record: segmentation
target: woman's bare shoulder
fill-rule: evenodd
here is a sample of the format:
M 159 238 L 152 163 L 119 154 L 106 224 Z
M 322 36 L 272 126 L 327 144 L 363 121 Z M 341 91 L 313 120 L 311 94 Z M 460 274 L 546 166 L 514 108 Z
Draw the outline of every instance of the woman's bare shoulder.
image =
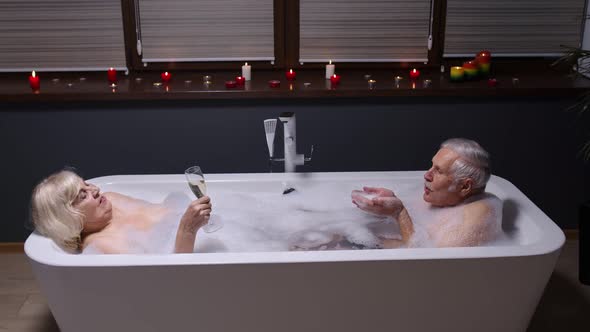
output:
M 132 203 L 140 204 L 145 205 L 156 205 L 145 200 L 133 197 L 119 193 L 115 192 L 105 192 L 104 195 L 112 202 L 118 202 L 127 204 Z
M 83 252 L 87 251 L 106 254 L 119 254 L 126 253 L 128 250 L 127 246 L 118 235 L 107 232 L 101 232 L 89 235 L 84 239 L 83 246 Z

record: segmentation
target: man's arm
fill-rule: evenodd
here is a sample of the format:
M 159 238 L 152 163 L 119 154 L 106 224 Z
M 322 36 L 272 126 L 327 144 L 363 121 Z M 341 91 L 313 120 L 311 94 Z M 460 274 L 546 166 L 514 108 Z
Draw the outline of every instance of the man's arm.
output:
M 364 192 L 358 191 L 352 191 L 352 202 L 358 207 L 363 210 L 378 215 L 394 217 L 398 221 L 400 228 L 400 232 L 402 237 L 401 244 L 407 245 L 414 232 L 412 220 L 402 201 L 390 190 L 383 188 L 376 188 L 364 187 Z M 395 248 L 400 246 L 400 240 L 387 240 L 383 239 L 382 243 L 385 248 Z M 364 193 L 376 194 L 379 196 L 370 199 L 363 196 Z
M 414 229 L 413 224 L 411 218 L 409 214 L 404 207 L 396 216 L 392 214 L 392 217 L 396 218 L 398 222 L 400 230 L 401 240 L 395 239 L 381 239 L 381 243 L 384 249 L 388 249 L 404 247 L 408 246 L 410 240 L 414 233 Z
M 405 207 L 400 211 L 400 212 L 397 217 L 398 223 L 399 223 L 400 231 L 402 238 L 402 242 L 407 245 L 409 243 L 410 239 L 414 233 L 414 229 L 412 220 L 408 212 Z

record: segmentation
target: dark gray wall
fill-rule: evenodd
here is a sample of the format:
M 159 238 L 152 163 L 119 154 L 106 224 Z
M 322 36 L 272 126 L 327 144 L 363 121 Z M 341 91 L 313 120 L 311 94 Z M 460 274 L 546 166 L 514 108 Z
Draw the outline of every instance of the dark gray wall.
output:
M 268 172 L 267 151 L 262 119 L 278 116 L 281 111 L 297 111 L 298 151 L 307 153 L 311 144 L 316 146 L 312 165 L 304 167 L 302 171 L 343 171 L 422 170 L 429 168 L 431 158 L 441 141 L 450 137 L 466 137 L 478 140 L 493 156 L 493 173 L 510 180 L 558 224 L 565 228 L 577 227 L 577 205 L 586 199 L 585 182 L 585 165 L 577 154 L 583 142 L 581 133 L 584 127 L 575 115 L 564 111 L 575 100 L 569 99 L 536 99 L 386 98 L 377 100 L 357 99 L 266 101 L 262 100 L 171 102 L 0 104 L 0 172 L 2 179 L 0 202 L 4 213 L 0 225 L 0 241 L 23 241 L 30 232 L 23 226 L 27 220 L 30 193 L 35 184 L 44 177 L 66 166 L 74 166 L 86 178 L 116 174 L 180 173 L 189 165 L 197 163 L 208 173 Z

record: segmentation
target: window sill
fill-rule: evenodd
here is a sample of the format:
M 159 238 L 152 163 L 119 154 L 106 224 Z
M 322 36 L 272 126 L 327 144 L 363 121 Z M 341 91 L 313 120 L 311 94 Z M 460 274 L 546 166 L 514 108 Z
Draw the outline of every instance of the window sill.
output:
M 578 96 L 583 92 L 590 88 L 590 81 L 580 76 L 573 78 L 563 73 L 547 69 L 542 71 L 528 71 L 516 74 L 509 74 L 496 71 L 497 87 L 489 87 L 487 79 L 482 79 L 457 83 L 449 81 L 448 73 L 430 72 L 422 75 L 416 80 L 410 80 L 406 72 L 386 70 L 354 70 L 338 71 L 342 78 L 338 86 L 333 86 L 329 80 L 325 80 L 323 70 L 298 71 L 296 81 L 287 81 L 283 72 L 273 71 L 256 71 L 252 73 L 253 80 L 241 87 L 225 88 L 225 81 L 234 80 L 237 72 L 220 72 L 206 73 L 184 72 L 173 73 L 173 79 L 166 85 L 160 85 L 159 72 L 139 73 L 128 76 L 119 74 L 120 79 L 116 87 L 111 87 L 106 78 L 106 73 L 41 73 L 41 90 L 35 93 L 28 87 L 27 74 L 5 74 L 0 80 L 0 102 L 95 101 L 174 100 L 229 99 L 279 99 L 403 97 L 488 97 L 492 96 L 505 97 L 555 97 Z M 281 80 L 280 87 L 276 88 L 269 87 L 269 80 Z M 212 76 L 211 84 L 205 85 L 202 80 L 204 74 Z M 365 77 L 368 73 L 375 82 L 375 86 L 371 89 Z M 404 76 L 399 85 L 395 86 L 394 79 L 395 75 Z M 423 84 L 426 78 L 432 82 L 428 87 Z M 518 78 L 518 83 L 513 82 L 514 77 Z

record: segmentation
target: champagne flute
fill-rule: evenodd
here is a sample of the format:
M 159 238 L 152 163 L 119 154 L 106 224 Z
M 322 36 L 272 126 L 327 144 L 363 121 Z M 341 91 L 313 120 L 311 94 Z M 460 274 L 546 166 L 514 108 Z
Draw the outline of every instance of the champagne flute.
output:
M 206 195 L 206 185 L 204 176 L 199 166 L 192 166 L 185 170 L 185 174 L 189 187 L 196 197 L 200 198 Z M 211 218 L 210 216 L 209 222 L 202 228 L 206 233 L 210 233 L 214 232 L 218 230 L 223 226 L 219 220 L 215 221 L 219 218 Z

